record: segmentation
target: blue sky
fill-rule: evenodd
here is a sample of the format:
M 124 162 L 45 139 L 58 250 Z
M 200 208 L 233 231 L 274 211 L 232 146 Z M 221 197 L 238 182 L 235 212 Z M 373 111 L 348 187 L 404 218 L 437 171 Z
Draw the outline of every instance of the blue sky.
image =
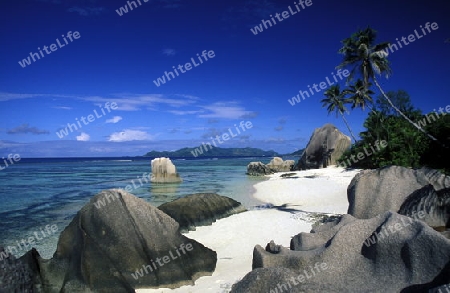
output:
M 388 79 L 380 78 L 385 91 L 403 89 L 410 94 L 414 105 L 425 113 L 450 104 L 446 91 L 450 74 L 450 22 L 448 16 L 448 4 L 444 1 L 411 1 L 383 0 L 368 4 L 357 0 L 327 1 L 312 0 L 311 5 L 255 35 L 250 30 L 265 20 L 294 6 L 294 1 L 249 0 L 227 1 L 140 0 L 141 4 L 121 16 L 115 11 L 127 5 L 127 1 L 111 0 L 21 0 L 3 1 L 0 13 L 0 34 L 3 44 L 0 48 L 0 156 L 18 152 L 23 157 L 101 156 L 141 155 L 151 150 L 172 150 L 211 141 L 211 137 L 225 133 L 242 121 L 251 121 L 253 127 L 219 146 L 224 147 L 254 147 L 286 153 L 305 147 L 314 129 L 330 122 L 349 135 L 340 117 L 329 115 L 320 103 L 323 91 L 293 106 L 287 101 L 302 90 L 331 77 L 341 60 L 338 50 L 342 40 L 358 29 L 369 25 L 378 31 L 378 42 L 391 41 L 413 33 L 428 22 L 436 22 L 439 28 L 389 55 L 394 74 Z M 215 56 L 157 87 L 153 81 L 180 64 L 185 64 L 204 51 L 214 51 Z M 362 124 L 368 113 L 357 109 L 346 116 L 355 134 L 363 130 Z M 94 119 L 60 138 L 56 133 L 92 114 Z M 45 56 L 23 67 L 18 62 L 38 51 L 38 46 Z M 43 52 L 43 47 L 56 44 L 57 38 L 61 45 Z M 117 103 L 117 109 L 107 111 L 105 104 Z M 79 33 L 78 38 L 68 39 L 67 33 Z

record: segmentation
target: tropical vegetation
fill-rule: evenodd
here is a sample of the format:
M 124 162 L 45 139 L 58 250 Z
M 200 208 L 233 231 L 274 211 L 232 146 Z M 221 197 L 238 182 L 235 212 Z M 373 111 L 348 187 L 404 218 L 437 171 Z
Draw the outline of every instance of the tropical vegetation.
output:
M 333 112 L 341 115 L 355 143 L 340 159 L 343 160 L 364 151 L 375 145 L 377 141 L 384 140 L 388 143 L 387 147 L 377 151 L 352 165 L 351 167 L 366 168 L 377 168 L 390 165 L 396 165 L 416 168 L 417 167 L 426 166 L 450 172 L 450 115 L 431 113 L 425 115 L 412 105 L 410 97 L 406 91 L 402 90 L 385 92 L 378 83 L 377 75 L 384 75 L 388 77 L 392 72 L 387 56 L 388 42 L 375 44 L 376 31 L 369 27 L 358 31 L 342 41 L 342 46 L 338 52 L 343 55 L 342 63 L 336 68 L 350 68 L 350 74 L 346 83 L 347 88 L 341 90 L 339 85 L 334 85 L 324 92 L 325 98 L 320 102 L 326 107 L 329 114 Z M 369 109 L 368 116 L 363 125 L 366 130 L 360 133 L 361 140 L 356 139 L 344 115 L 348 112 L 346 104 L 350 105 L 352 111 L 357 108 L 364 110 Z M 375 101 L 373 97 L 375 93 L 371 90 L 372 81 L 381 93 Z

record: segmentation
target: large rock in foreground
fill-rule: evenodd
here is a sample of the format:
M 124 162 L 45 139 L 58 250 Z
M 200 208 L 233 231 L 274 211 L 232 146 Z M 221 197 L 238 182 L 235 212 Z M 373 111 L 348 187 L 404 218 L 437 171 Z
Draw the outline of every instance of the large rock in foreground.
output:
M 158 207 L 162 211 L 177 221 L 180 225 L 180 231 L 182 232 L 190 230 L 195 230 L 196 226 L 210 225 L 218 219 L 227 217 L 231 215 L 246 211 L 245 207 L 238 202 L 230 198 L 216 194 L 204 193 L 198 193 L 181 198 L 164 204 Z
M 163 158 L 156 158 L 151 161 L 151 167 L 152 171 L 151 180 L 152 183 L 178 183 L 183 181 L 177 172 L 175 166 L 169 158 L 161 157 Z
M 374 170 L 365 170 L 356 175 L 352 180 L 347 190 L 349 205 L 348 213 L 357 218 L 366 219 L 371 218 L 387 211 L 393 211 L 398 212 L 409 196 L 414 192 L 428 185 L 432 185 L 435 191 L 438 191 L 445 188 L 450 188 L 450 177 L 443 174 L 435 170 L 424 168 L 416 170 L 398 166 L 391 166 Z
M 253 270 L 232 288 L 233 293 L 283 292 L 423 292 L 450 282 L 450 241 L 422 222 L 394 213 L 388 212 L 368 220 L 359 220 L 347 214 L 339 222 L 323 224 L 310 233 L 300 233 L 291 240 L 291 249 L 276 245 L 272 242 L 264 249 L 260 246 L 255 247 L 253 255 Z
M 180 234 L 178 223 L 159 209 L 136 197 L 122 190 L 113 189 L 103 191 L 91 199 L 89 203 L 82 208 L 60 236 L 56 252 L 51 260 L 38 259 L 42 282 L 48 292 L 134 292 L 134 288 L 153 287 L 158 287 L 162 286 L 172 288 L 184 285 L 192 285 L 197 278 L 204 275 L 209 275 L 214 271 L 217 259 L 216 253 L 199 243 Z M 100 200 L 108 200 L 108 204 L 100 209 L 95 207 L 95 203 Z
M 333 124 L 326 124 L 320 128 L 315 129 L 306 148 L 295 167 L 295 170 L 326 168 L 328 166 L 337 164 L 337 160 L 342 156 L 344 152 L 350 148 L 351 143 L 351 139 L 338 130 Z

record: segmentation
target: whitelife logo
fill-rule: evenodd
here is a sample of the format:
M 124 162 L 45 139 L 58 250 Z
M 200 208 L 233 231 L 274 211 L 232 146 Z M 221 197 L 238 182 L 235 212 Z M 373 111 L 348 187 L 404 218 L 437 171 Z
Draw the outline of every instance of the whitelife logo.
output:
M 135 7 L 136 9 L 138 6 L 136 3 L 136 1 L 127 1 L 127 5 L 123 5 L 125 6 L 118 8 L 120 9 L 116 9 L 117 14 L 120 16 L 121 16 L 129 11 L 128 9 L 129 7 L 131 12 L 132 11 Z M 139 8 L 142 5 L 141 0 L 137 0 L 137 2 L 139 3 Z M 145 3 L 150 1 L 148 0 L 142 0 Z M 133 4 L 134 6 L 134 7 L 133 9 Z M 127 6 L 128 4 L 128 7 Z
M 312 5 L 312 0 L 307 0 L 305 1 L 301 0 L 299 1 L 294 3 L 296 10 L 297 11 L 293 10 L 291 6 L 288 6 L 288 11 L 284 11 L 280 14 L 281 13 L 276 13 L 274 18 L 271 14 L 270 16 L 272 21 L 268 20 L 264 20 L 264 18 L 259 25 L 249 30 L 255 35 L 256 35 L 263 32 L 264 28 L 267 29 L 273 25 L 277 24 L 275 17 L 278 21 L 278 22 L 282 22 L 285 19 L 289 18 L 289 17 L 294 15 Z
M 314 83 L 312 87 L 308 85 L 309 92 L 313 95 L 316 93 L 318 93 L 322 90 L 324 90 L 329 86 L 333 85 L 335 83 L 330 80 L 328 76 L 326 78 L 325 77 L 326 81 L 321 82 L 318 84 Z M 299 94 L 290 99 L 288 99 L 288 102 L 293 106 L 305 99 L 310 97 L 310 95 L 307 91 L 303 91 L 299 90 Z M 345 69 L 343 70 L 339 69 L 336 73 L 336 75 L 333 72 L 331 73 L 333 77 L 333 80 L 337 83 L 339 82 L 336 76 L 337 75 L 340 79 L 340 81 L 350 75 L 349 71 Z M 301 99 L 300 96 L 303 98 Z
M 35 62 L 41 58 L 45 57 L 44 53 L 41 51 L 44 50 L 47 55 L 52 54 L 50 53 L 54 52 L 60 48 L 61 48 L 69 44 L 69 43 L 66 38 L 67 37 L 70 41 L 71 43 L 75 40 L 80 38 L 81 37 L 80 33 L 76 30 L 72 35 L 72 31 L 69 31 L 66 36 L 62 35 L 65 44 L 62 44 L 59 39 L 59 38 L 56 39 L 56 43 L 58 44 L 58 48 L 57 45 L 56 44 L 52 44 L 49 46 L 43 46 L 42 50 L 38 46 L 39 53 L 35 53 L 31 52 L 29 54 L 30 56 L 23 60 L 18 62 L 21 67 L 24 68 L 27 66 L 31 65 L 31 61 L 32 59 L 34 63 Z
M 208 57 L 211 59 L 215 57 L 215 52 L 212 50 L 208 51 L 204 50 L 201 55 L 197 54 L 197 58 L 200 63 L 196 63 L 194 57 L 191 58 L 192 64 L 189 62 L 187 62 L 184 66 L 179 64 L 177 68 L 182 72 L 180 73 L 184 73 L 192 69 L 192 65 L 193 63 L 194 67 L 196 67 L 200 65 L 209 60 Z M 162 77 L 158 77 L 157 80 L 153 80 L 153 81 L 157 87 L 162 86 L 160 85 L 164 84 L 177 76 L 179 76 L 179 74 L 175 66 L 171 66 L 174 70 L 174 72 L 169 71 L 169 72 L 165 71 L 163 76 Z M 203 56 L 204 62 L 202 59 Z M 167 82 L 166 80 L 167 77 Z
M 389 48 L 383 49 L 387 56 L 388 55 L 390 50 L 391 53 L 393 53 L 398 50 L 404 47 L 402 45 L 402 42 L 404 46 L 406 46 L 415 41 L 422 38 L 427 35 L 427 30 L 429 34 L 430 33 L 435 30 L 439 29 L 438 23 L 434 22 L 430 24 L 430 22 L 427 22 L 424 29 L 421 24 L 420 27 L 421 31 L 423 34 L 422 36 L 417 30 L 414 30 L 414 34 L 411 34 L 406 37 L 402 36 L 400 40 L 396 37 L 397 44 L 393 43 L 389 44 Z
M 106 102 L 104 107 L 108 110 L 106 114 L 104 108 L 100 106 L 103 115 L 98 114 L 96 109 L 92 112 L 96 115 L 90 114 L 86 117 L 83 116 L 79 119 L 84 123 L 82 124 L 87 125 L 92 122 L 95 121 L 96 118 L 100 118 L 111 112 L 111 110 L 115 110 L 119 107 L 118 106 L 116 102 L 109 103 L 111 102 Z M 56 133 L 57 135 L 60 139 L 68 135 L 70 129 L 70 132 L 77 131 L 77 130 L 83 128 L 80 122 L 77 117 L 76 119 L 77 125 L 72 123 L 67 123 L 67 126 Z M 86 121 L 87 118 L 87 123 Z
M 216 148 L 217 146 L 216 141 L 220 144 L 222 144 L 230 139 L 231 134 L 231 138 L 238 136 L 241 132 L 236 124 L 234 124 L 237 134 L 233 133 L 233 131 L 229 127 L 228 131 L 230 134 L 229 136 L 228 133 L 224 133 L 220 136 L 218 135 L 217 134 L 215 138 L 211 137 L 211 143 L 202 143 L 202 145 L 198 148 L 196 148 L 192 151 L 191 152 L 194 157 L 198 157 L 198 156 L 203 154 L 203 148 L 205 152 L 206 152 L 212 149 L 213 148 L 212 143 Z M 243 122 L 245 121 L 241 121 L 239 125 L 239 126 L 242 130 L 242 132 L 244 132 L 248 129 L 252 128 L 253 124 L 249 121 Z M 222 137 L 223 141 L 220 140 L 220 137 Z M 209 149 L 206 147 L 209 146 Z
M 0 171 L 5 169 L 11 165 L 13 165 L 15 161 L 16 162 L 17 162 L 21 160 L 21 158 L 19 154 L 8 154 L 8 156 L 6 160 L 3 156 L 2 158 L 5 165 L 5 167 L 2 167 L 1 163 L 0 165 Z M 7 160 L 8 160 L 10 164 L 8 164 Z
M 58 230 L 58 228 L 56 224 L 52 224 L 54 225 L 46 225 L 45 228 L 45 232 L 42 227 L 41 229 L 40 227 L 40 235 L 39 232 L 34 232 L 34 236 L 31 236 L 26 239 L 21 239 L 20 241 L 16 241 L 18 247 L 14 246 L 8 246 L 5 250 L 9 250 L 9 254 L 12 254 L 13 252 L 17 255 L 19 251 L 19 250 L 23 250 L 27 251 L 29 249 L 34 245 L 36 245 L 35 241 L 38 241 L 51 236 L 51 235 L 56 233 Z M 0 261 L 9 257 L 8 253 L 6 252 L 1 252 L 0 255 Z M 41 235 L 43 237 L 38 237 Z
M 140 270 L 136 270 L 135 273 L 131 273 L 132 277 L 136 280 L 140 279 L 139 278 L 144 276 L 144 270 L 146 275 L 147 274 L 148 274 L 155 271 L 160 267 L 164 266 L 164 264 L 167 264 L 173 260 L 174 260 L 184 255 L 193 250 L 193 245 L 190 243 L 187 244 L 181 243 L 179 248 L 175 248 L 175 253 L 172 253 L 172 251 L 169 251 L 169 254 L 162 257 L 163 258 L 156 258 L 155 262 L 152 258 L 151 263 L 152 264 L 145 265 L 144 264 Z M 184 254 L 182 255 L 179 250 Z M 156 264 L 157 262 L 158 266 Z

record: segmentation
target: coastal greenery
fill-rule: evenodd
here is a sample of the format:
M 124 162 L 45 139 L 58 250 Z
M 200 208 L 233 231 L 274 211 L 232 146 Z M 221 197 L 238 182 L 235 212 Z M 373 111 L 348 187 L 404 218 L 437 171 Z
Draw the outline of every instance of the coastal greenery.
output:
M 386 79 L 392 72 L 389 62 L 387 58 L 388 54 L 389 42 L 384 42 L 379 44 L 375 44 L 375 40 L 377 35 L 376 31 L 369 27 L 364 30 L 358 30 L 358 31 L 342 41 L 343 46 L 339 51 L 340 54 L 344 55 L 342 63 L 337 68 L 351 67 L 351 71 L 347 81 L 352 81 L 355 75 L 361 76 L 363 80 L 363 87 L 367 90 L 370 86 L 370 81 L 373 81 L 382 95 L 393 109 L 408 122 L 426 135 L 432 140 L 438 142 L 438 140 L 416 123 L 415 123 L 397 107 L 385 93 L 379 84 L 376 75 L 385 75 Z
M 222 148 L 213 146 L 210 150 L 208 146 L 208 151 L 204 151 L 202 154 L 198 154 L 198 157 L 253 157 L 264 156 L 268 157 L 281 156 L 277 152 L 270 150 L 271 151 L 266 151 L 256 148 L 252 148 L 248 147 L 244 148 Z M 186 147 L 178 150 L 172 151 L 151 151 L 143 156 L 150 157 L 168 157 L 189 158 L 193 157 L 192 151 L 193 153 L 198 148 L 192 148 Z M 202 149 L 202 146 L 197 147 Z
M 375 44 L 376 31 L 369 27 L 358 31 L 342 41 L 342 46 L 338 53 L 344 55 L 342 62 L 337 68 L 350 68 L 350 74 L 347 81 L 346 89 L 341 90 L 338 84 L 329 88 L 324 94 L 326 98 L 322 100 L 323 107 L 327 107 L 328 113 L 334 112 L 341 115 L 355 142 L 351 147 L 338 161 L 344 161 L 368 150 L 382 140 L 387 141 L 387 146 L 366 156 L 361 160 L 353 161 L 350 167 L 363 168 L 377 168 L 391 165 L 395 165 L 415 168 L 425 166 L 441 170 L 450 173 L 450 131 L 450 115 L 435 113 L 424 114 L 413 106 L 409 94 L 404 90 L 385 92 L 378 82 L 377 75 L 384 75 L 388 77 L 392 72 L 388 59 L 388 42 Z M 357 141 L 354 136 L 344 114 L 348 113 L 346 104 L 351 105 L 351 109 L 360 108 L 364 111 L 367 107 L 370 111 L 363 125 L 367 129 L 360 133 L 361 140 Z M 374 103 L 371 80 L 375 84 L 381 94 Z
M 369 114 L 364 123 L 365 131 L 360 133 L 361 140 L 352 145 L 351 149 L 344 153 L 341 159 L 348 158 L 361 152 L 367 149 L 377 141 L 385 140 L 388 146 L 353 164 L 351 167 L 362 168 L 377 168 L 390 165 L 394 165 L 417 168 L 425 166 L 441 170 L 449 174 L 450 170 L 450 150 L 441 144 L 431 140 L 422 132 L 421 133 L 406 120 L 386 105 L 386 101 L 379 97 L 373 109 Z M 446 145 L 450 145 L 450 115 L 445 115 L 433 113 L 429 113 L 425 115 L 418 109 L 414 108 L 411 103 L 409 95 L 403 90 L 387 93 L 401 110 L 411 120 L 423 126 L 424 130 L 431 134 Z
M 336 112 L 336 116 L 340 114 L 351 135 L 355 142 L 357 141 L 346 119 L 344 114 L 347 110 L 344 105 L 345 101 L 343 98 L 344 96 L 344 92 L 341 92 L 339 84 L 335 84 L 337 85 L 333 85 L 323 93 L 327 97 L 321 101 L 324 107 L 327 107 L 328 114 L 333 113 L 331 112 Z

